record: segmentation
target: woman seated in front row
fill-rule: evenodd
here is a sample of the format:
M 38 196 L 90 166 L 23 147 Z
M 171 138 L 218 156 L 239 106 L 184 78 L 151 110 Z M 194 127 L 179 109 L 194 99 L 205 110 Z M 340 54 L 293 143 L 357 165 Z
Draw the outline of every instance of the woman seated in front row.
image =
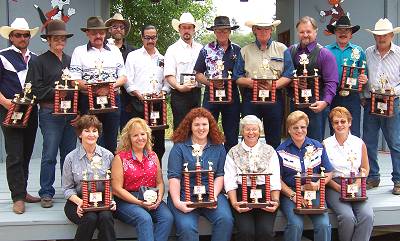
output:
M 173 216 L 163 200 L 164 192 L 164 184 L 159 160 L 156 154 L 152 149 L 151 134 L 151 130 L 143 119 L 137 118 L 131 118 L 123 129 L 121 135 L 119 144 L 117 148 L 117 152 L 112 165 L 112 183 L 113 193 L 118 206 L 116 213 L 116 217 L 122 221 L 136 228 L 139 241 L 167 241 L 173 224 Z M 144 195 L 147 188 L 157 188 L 148 194 Z
M 194 108 L 188 113 L 175 131 L 172 139 L 174 144 L 170 152 L 168 163 L 169 194 L 168 199 L 168 206 L 175 217 L 176 233 L 180 241 L 199 241 L 198 222 L 199 216 L 203 216 L 209 220 L 212 224 L 212 241 L 230 241 L 233 224 L 233 220 L 229 204 L 225 196 L 221 193 L 224 183 L 224 167 L 226 155 L 225 149 L 223 145 L 224 137 L 220 131 L 214 118 L 210 112 L 203 108 Z M 191 201 L 185 201 L 184 178 L 182 172 L 186 163 L 188 170 L 196 170 L 196 155 L 200 155 L 200 159 L 201 169 L 208 170 L 212 163 L 212 168 L 215 172 L 214 187 L 214 196 L 218 206 L 211 208 L 204 207 L 198 208 L 187 207 L 191 202 L 196 200 L 197 196 L 191 195 Z M 196 184 L 194 175 L 191 175 L 189 187 L 191 191 Z M 205 190 L 209 190 L 208 177 L 202 178 L 202 185 L 205 186 Z M 203 195 L 203 199 L 208 200 L 207 195 Z
M 329 117 L 334 131 L 334 135 L 324 140 L 323 143 L 325 147 L 331 163 L 333 167 L 333 179 L 328 183 L 327 194 L 327 205 L 337 214 L 339 239 L 342 241 L 362 241 L 369 240 L 372 232 L 374 215 L 372 208 L 369 206 L 367 201 L 355 202 L 343 202 L 339 200 L 341 193 L 340 176 L 350 176 L 350 172 L 354 172 L 356 176 L 363 172 L 367 178 L 369 170 L 369 165 L 366 145 L 361 139 L 351 134 L 350 129 L 352 117 L 349 111 L 343 107 L 336 107 L 330 111 Z M 355 179 L 358 187 L 358 192 L 361 185 L 361 179 Z
M 276 149 L 280 157 L 281 177 L 281 182 L 282 186 L 281 193 L 281 209 L 287 220 L 287 225 L 284 232 L 284 241 L 301 241 L 303 230 L 303 215 L 294 213 L 297 198 L 295 190 L 295 176 L 298 172 L 305 173 L 308 168 L 312 168 L 313 173 L 321 174 L 321 167 L 325 167 L 326 183 L 330 181 L 332 168 L 325 150 L 321 143 L 313 139 L 307 137 L 307 128 L 309 124 L 309 118 L 303 111 L 293 111 L 287 118 L 286 123 L 290 137 Z M 328 212 L 321 214 L 308 215 L 312 222 L 314 227 L 314 240 L 323 241 L 327 241 L 331 240 L 331 226 L 329 220 Z M 319 191 L 319 180 L 313 179 L 310 184 L 305 184 L 304 179 L 302 183 L 305 190 Z M 311 158 L 304 158 L 306 151 Z M 317 192 L 316 199 L 319 200 L 319 192 Z
M 226 158 L 225 167 L 224 185 L 230 201 L 235 221 L 235 227 L 237 231 L 235 236 L 235 240 L 246 241 L 260 241 L 275 240 L 273 230 L 276 211 L 279 205 L 279 198 L 281 186 L 280 179 L 280 169 L 278 156 L 273 147 L 258 140 L 263 129 L 262 121 L 254 115 L 246 115 L 240 122 L 240 132 L 243 137 L 243 141 L 230 149 Z M 238 175 L 243 173 L 273 173 L 270 177 L 270 192 L 271 205 L 264 208 L 249 208 L 239 207 L 244 203 L 242 199 L 242 177 Z M 257 202 L 265 202 L 265 176 L 261 175 L 256 178 L 257 188 L 262 190 L 262 198 Z M 248 177 L 246 187 L 247 195 L 251 193 L 250 187 L 251 181 Z M 248 195 L 247 196 L 248 202 L 252 202 Z
M 84 115 L 76 121 L 75 129 L 81 143 L 78 147 L 67 155 L 63 166 L 62 185 L 64 195 L 67 200 L 64 210 L 67 218 L 78 226 L 75 236 L 75 241 L 86 241 L 91 240 L 96 227 L 99 231 L 98 238 L 99 241 L 111 241 L 116 240 L 114 228 L 114 220 L 111 212 L 115 210 L 115 204 L 112 203 L 111 211 L 107 210 L 96 212 L 84 212 L 82 208 L 83 203 L 82 196 L 82 188 L 81 181 L 85 175 L 88 180 L 93 180 L 96 173 L 100 179 L 104 179 L 111 166 L 113 155 L 110 151 L 96 144 L 102 129 L 102 123 L 93 115 Z M 99 186 L 99 191 L 103 191 L 104 187 Z

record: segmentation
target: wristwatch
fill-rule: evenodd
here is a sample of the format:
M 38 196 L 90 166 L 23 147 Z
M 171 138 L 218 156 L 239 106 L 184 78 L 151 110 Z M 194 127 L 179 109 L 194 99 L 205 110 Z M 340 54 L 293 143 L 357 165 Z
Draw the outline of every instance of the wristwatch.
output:
M 291 199 L 289 200 L 293 200 L 296 195 L 296 192 L 292 192 L 289 197 Z

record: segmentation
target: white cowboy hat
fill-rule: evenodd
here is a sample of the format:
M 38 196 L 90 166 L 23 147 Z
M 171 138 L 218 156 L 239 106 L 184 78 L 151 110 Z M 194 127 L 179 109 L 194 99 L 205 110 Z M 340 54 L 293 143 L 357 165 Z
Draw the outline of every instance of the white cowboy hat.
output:
M 119 13 L 115 13 L 113 17 L 108 19 L 105 23 L 105 26 L 110 27 L 111 27 L 112 23 L 116 21 L 120 21 L 124 23 L 125 27 L 125 35 L 128 35 L 129 31 L 130 31 L 131 25 L 129 21 L 129 20 L 123 18 L 123 16 Z
M 179 25 L 182 24 L 192 24 L 195 26 L 195 30 L 196 32 L 201 24 L 199 23 L 201 22 L 195 21 L 195 20 L 191 13 L 187 12 L 183 13 L 182 14 L 179 20 L 175 19 L 172 20 L 172 26 L 178 33 L 179 31 Z
M 271 18 L 263 17 L 258 17 L 254 19 L 246 21 L 245 24 L 247 27 L 251 28 L 254 26 L 267 27 L 271 26 L 275 27 L 279 25 L 281 22 L 281 20 L 275 20 Z
M 391 22 L 386 18 L 382 19 L 381 17 L 375 25 L 375 29 L 374 30 L 366 29 L 366 31 L 376 35 L 385 35 L 385 34 L 393 32 L 395 34 L 400 32 L 400 27 L 393 28 L 393 26 Z
M 12 22 L 11 26 L 4 26 L 0 27 L 0 34 L 3 38 L 8 39 L 11 32 L 15 30 L 29 31 L 31 36 L 32 37 L 38 33 L 39 27 L 38 27 L 31 29 L 30 29 L 28 24 L 26 20 L 23 18 L 17 18 Z

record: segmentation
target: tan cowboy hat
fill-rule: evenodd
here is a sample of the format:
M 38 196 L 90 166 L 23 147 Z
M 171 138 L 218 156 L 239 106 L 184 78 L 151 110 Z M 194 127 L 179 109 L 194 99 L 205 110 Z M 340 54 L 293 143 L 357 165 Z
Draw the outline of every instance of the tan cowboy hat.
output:
M 4 26 L 0 27 L 0 34 L 3 38 L 8 39 L 11 32 L 15 30 L 29 31 L 31 36 L 32 37 L 36 35 L 39 29 L 39 27 L 38 27 L 31 29 L 30 29 L 28 24 L 26 20 L 23 18 L 17 18 L 12 22 L 11 26 Z
M 66 25 L 64 21 L 55 19 L 56 20 L 51 20 L 48 24 L 46 28 L 46 34 L 42 34 L 41 37 L 42 38 L 46 38 L 49 36 L 66 36 L 66 38 L 69 38 L 73 36 L 73 34 L 66 31 Z
M 197 31 L 198 30 L 200 25 L 201 25 L 200 22 L 196 21 L 195 20 L 191 13 L 187 12 L 183 13 L 182 14 L 179 20 L 175 19 L 172 20 L 172 26 L 178 33 L 179 31 L 179 25 L 182 24 L 193 24 L 195 27 L 195 31 Z
M 281 20 L 275 20 L 271 18 L 268 18 L 264 16 L 262 17 L 258 17 L 252 20 L 249 20 L 245 22 L 245 25 L 250 28 L 251 28 L 254 26 L 267 27 L 271 26 L 274 27 L 278 26 L 281 22 Z
M 393 32 L 395 34 L 400 32 L 400 27 L 393 28 L 393 26 L 391 22 L 386 18 L 382 19 L 381 17 L 375 25 L 375 29 L 373 30 L 367 29 L 365 30 L 375 35 L 385 35 L 385 34 Z
M 97 16 L 92 16 L 87 19 L 87 26 L 82 28 L 81 27 L 81 31 L 85 32 L 88 30 L 106 30 L 110 28 L 106 26 L 105 26 L 104 22 L 102 18 L 103 17 Z
M 111 27 L 112 23 L 116 21 L 122 21 L 125 26 L 125 35 L 128 35 L 129 31 L 130 31 L 131 25 L 129 21 L 129 20 L 123 18 L 123 16 L 119 13 L 115 13 L 113 17 L 108 19 L 105 23 L 105 26 L 110 27 Z

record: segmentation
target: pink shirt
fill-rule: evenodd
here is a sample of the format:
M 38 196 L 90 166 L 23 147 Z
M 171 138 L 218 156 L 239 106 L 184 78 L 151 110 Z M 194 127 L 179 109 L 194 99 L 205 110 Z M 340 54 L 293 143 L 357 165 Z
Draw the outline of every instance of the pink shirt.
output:
M 132 151 L 122 151 L 118 153 L 122 161 L 123 167 L 123 171 L 124 179 L 123 188 L 129 191 L 138 191 L 140 186 L 152 187 L 156 187 L 157 169 L 157 157 L 156 153 L 152 151 L 148 152 L 144 152 L 142 161 L 139 161 L 136 156 L 132 155 Z

